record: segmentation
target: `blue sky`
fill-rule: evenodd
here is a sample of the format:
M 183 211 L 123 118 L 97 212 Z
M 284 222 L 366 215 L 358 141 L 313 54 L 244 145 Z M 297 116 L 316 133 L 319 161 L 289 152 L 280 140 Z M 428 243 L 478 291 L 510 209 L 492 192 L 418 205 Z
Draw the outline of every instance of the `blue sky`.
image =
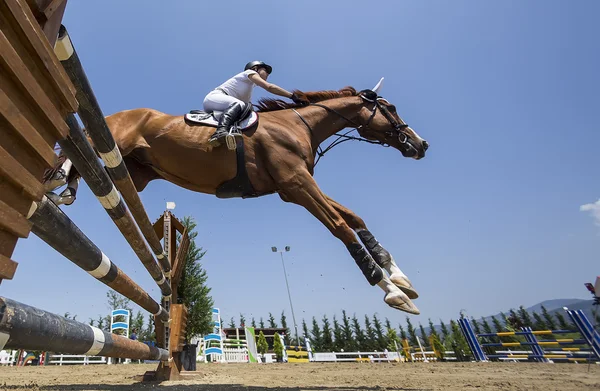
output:
M 145 106 L 176 115 L 201 107 L 205 93 L 244 67 L 245 62 L 259 58 L 275 66 L 270 81 L 289 89 L 311 90 L 372 87 L 382 76 L 386 77 L 382 95 L 397 106 L 399 114 L 431 145 L 426 158 L 418 162 L 404 158 L 397 151 L 369 145 L 347 143 L 331 151 L 318 165 L 315 178 L 325 192 L 360 215 L 418 289 L 420 296 L 415 302 L 422 312 L 412 322 L 456 318 L 461 310 L 474 317 L 554 298 L 589 298 L 583 284 L 599 275 L 600 185 L 596 173 L 600 164 L 598 123 L 600 51 L 597 1 L 513 1 L 425 1 L 317 2 L 243 1 L 213 2 L 105 1 L 101 3 L 69 2 L 64 20 L 105 114 Z M 383 304 L 381 289 L 369 286 L 343 245 L 303 208 L 281 202 L 277 195 L 251 200 L 223 200 L 185 190 L 163 181 L 152 183 L 140 194 L 152 221 L 160 216 L 168 200 L 176 202 L 176 216 L 192 215 L 198 222 L 198 244 L 208 251 L 203 261 L 215 301 L 226 319 L 243 313 L 247 319 L 290 310 L 279 255 L 271 253 L 271 246 L 292 246 L 285 258 L 297 318 L 347 313 L 374 314 L 402 324 L 407 315 Z M 32 235 L 18 244 L 13 258 L 20 262 L 15 281 L 2 282 L 2 295 L 58 313 L 70 312 L 82 320 L 107 314 L 105 288 Z M 159 290 L 86 185 L 81 185 L 76 204 L 64 209 L 86 234 L 130 276 L 158 299 Z M 257 87 L 253 100 L 266 95 Z

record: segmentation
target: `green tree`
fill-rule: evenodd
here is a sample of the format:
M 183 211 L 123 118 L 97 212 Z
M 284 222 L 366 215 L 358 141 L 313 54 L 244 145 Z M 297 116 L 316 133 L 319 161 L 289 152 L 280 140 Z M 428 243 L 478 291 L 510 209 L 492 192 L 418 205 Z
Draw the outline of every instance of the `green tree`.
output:
M 137 332 L 137 336 L 139 341 L 145 341 L 140 338 L 142 337 L 144 326 L 144 315 L 141 311 L 137 311 L 134 315 L 132 315 L 130 322 L 130 335 L 135 329 Z
M 350 324 L 350 319 L 347 315 L 345 310 L 342 310 L 342 331 L 344 343 L 343 347 L 344 351 L 349 352 L 357 351 L 358 347 L 353 337 L 352 328 Z
M 523 325 L 523 327 L 533 327 L 533 322 L 527 310 L 521 305 L 519 308 L 519 317 Z
M 259 321 L 259 324 L 260 328 L 264 329 L 265 328 L 265 324 L 263 318 L 261 317 Z
M 423 344 L 423 348 L 430 345 L 430 343 L 426 332 L 425 331 L 423 326 L 419 323 L 419 328 L 421 336 L 422 344 Z
M 385 333 L 382 325 L 376 314 L 374 314 L 373 317 L 373 326 L 375 331 L 376 339 L 376 348 L 378 351 L 382 351 L 387 348 L 388 343 L 387 341 L 387 337 L 386 333 Z
M 271 328 L 277 328 L 277 324 L 276 324 L 274 316 L 269 311 L 269 318 L 268 320 L 270 329 Z
M 246 320 L 243 314 L 242 315 L 240 312 L 239 319 L 240 328 L 244 328 L 246 325 Z
M 451 345 L 456 354 L 466 356 L 471 355 L 471 353 L 467 343 L 457 322 L 451 319 L 450 321 L 451 333 Z
M 277 362 L 281 362 L 283 358 L 283 352 L 284 348 L 279 334 L 276 332 L 274 336 L 273 350 L 276 356 Z
M 428 321 L 430 329 L 430 336 L 433 336 L 438 338 L 439 340 L 439 336 L 431 319 L 429 317 Z
M 323 336 L 319 325 L 315 318 L 315 317 L 312 318 L 311 341 L 311 342 L 313 346 L 313 350 L 318 352 L 322 352 L 323 342 Z
M 346 342 L 344 339 L 343 331 L 335 315 L 333 317 L 333 339 L 334 337 L 333 349 L 334 351 L 339 352 L 344 349 L 345 343 Z
M 503 326 L 498 319 L 494 316 L 492 316 L 491 319 L 495 329 L 495 332 L 501 332 L 504 330 Z
M 534 311 L 532 315 L 533 315 L 534 321 L 534 329 L 537 330 L 545 330 L 549 329 L 546 323 L 543 318 L 539 314 Z
M 401 341 L 394 328 L 387 328 L 386 339 L 388 341 L 388 345 L 386 347 L 389 351 L 393 351 L 397 352 L 401 350 L 402 350 L 402 348 Z
M 407 323 L 407 328 L 409 339 L 410 345 L 413 346 L 418 346 L 418 344 L 415 329 L 412 324 L 409 317 L 407 315 L 406 319 Z
M 154 326 L 154 319 L 153 315 L 149 314 L 148 313 L 146 320 L 146 327 L 143 327 L 139 329 L 139 333 L 138 338 L 140 341 L 149 342 L 156 342 L 156 338 Z
M 290 346 L 291 342 L 291 333 L 288 327 L 287 322 L 286 315 L 285 317 L 284 311 L 282 311 L 280 320 L 281 324 L 281 327 L 285 329 L 284 341 L 286 345 L 286 346 Z
M 569 330 L 573 328 L 572 324 L 569 323 L 571 322 L 567 322 L 563 315 L 559 312 L 557 312 L 556 311 L 555 316 L 558 321 L 558 326 L 559 326 L 561 330 Z
M 325 314 L 322 319 L 323 325 L 322 332 L 321 330 L 322 336 L 322 340 L 321 351 L 326 352 L 330 352 L 334 350 L 334 345 L 332 337 L 332 332 L 330 322 Z
M 252 317 L 251 320 L 251 327 L 255 328 L 256 330 L 257 326 L 257 325 L 254 317 Z
M 310 340 L 310 334 L 308 330 L 307 325 L 304 319 L 302 319 L 302 327 L 304 338 L 306 338 Z
M 185 265 L 178 288 L 178 302 L 185 305 L 188 310 L 185 340 L 188 341 L 195 337 L 206 334 L 211 332 L 213 328 L 212 319 L 212 309 L 214 305 L 214 301 L 210 294 L 211 290 L 207 284 L 207 273 L 202 266 L 201 261 L 206 253 L 203 249 L 196 244 L 196 239 L 198 235 L 196 228 L 197 224 L 193 218 L 187 216 L 182 219 L 182 225 L 188 230 L 189 248 L 185 258 Z M 181 244 L 181 235 L 178 235 L 179 244 Z
M 439 360 L 443 360 L 445 356 L 445 347 L 440 340 L 438 335 L 437 334 L 433 334 L 431 335 L 432 347 L 437 357 Z
M 482 318 L 482 328 L 485 334 L 486 333 L 494 333 L 491 328 L 489 324 L 485 318 Z
M 445 342 L 449 339 L 450 333 L 447 327 L 444 322 L 440 319 L 441 330 L 443 339 L 444 343 Z
M 401 340 L 408 339 L 407 333 L 406 332 L 401 324 L 399 324 L 399 327 L 400 335 L 399 335 Z
M 365 316 L 365 331 L 366 335 L 365 346 L 365 350 L 372 351 L 376 350 L 377 338 L 374 328 L 373 328 L 369 318 L 366 314 Z
M 363 351 L 367 350 L 366 345 L 366 336 L 358 320 L 355 315 L 353 315 L 352 322 L 352 327 L 355 338 L 356 346 L 357 350 L 363 350 Z
M 236 328 L 235 322 L 233 317 L 231 317 L 229 325 L 229 328 Z
M 474 332 L 477 334 L 482 334 L 481 326 L 480 325 L 478 321 L 473 317 L 472 316 L 470 320 L 473 327 Z
M 259 335 L 257 343 L 257 350 L 259 354 L 263 355 L 267 353 L 269 346 L 266 340 L 266 338 L 262 330 L 259 333 Z
M 557 328 L 554 318 L 550 315 L 546 308 L 542 305 L 541 307 L 542 311 L 542 315 L 549 330 L 556 330 Z

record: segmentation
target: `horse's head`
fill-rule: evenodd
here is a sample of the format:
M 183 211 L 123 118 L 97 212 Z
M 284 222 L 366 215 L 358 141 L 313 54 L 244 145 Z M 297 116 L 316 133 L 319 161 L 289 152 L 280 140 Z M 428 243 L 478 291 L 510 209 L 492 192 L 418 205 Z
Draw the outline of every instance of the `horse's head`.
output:
M 383 77 L 373 90 L 363 90 L 358 95 L 364 101 L 364 105 L 359 114 L 361 126 L 357 129 L 360 135 L 365 138 L 370 140 L 374 140 L 398 149 L 404 157 L 419 159 L 424 157 L 429 144 L 423 139 L 409 126 L 400 118 L 394 105 L 378 95 L 379 88 L 381 88 Z

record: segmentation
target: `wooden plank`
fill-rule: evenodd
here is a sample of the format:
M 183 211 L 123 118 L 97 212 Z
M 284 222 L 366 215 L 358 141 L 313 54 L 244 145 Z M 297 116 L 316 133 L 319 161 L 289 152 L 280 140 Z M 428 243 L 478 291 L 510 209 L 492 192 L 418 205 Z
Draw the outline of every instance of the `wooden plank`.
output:
M 0 86 L 0 115 L 2 115 L 13 128 L 16 132 L 46 164 L 51 167 L 55 164 L 55 160 L 56 156 L 52 147 L 48 145 L 44 139 L 23 115 L 6 94 Z
M 17 269 L 18 263 L 5 256 L 0 253 L 0 283 L 4 279 L 12 279 Z
M 42 11 L 47 20 L 50 20 L 57 10 L 66 5 L 66 0 L 52 0 L 46 7 L 43 11 Z
M 32 199 L 37 200 L 41 199 L 44 193 L 44 189 L 41 183 L 17 161 L 3 148 L 0 145 L 0 174 L 2 174 L 6 180 L 23 189 L 26 194 Z
M 2 200 L 0 200 L 0 226 L 5 230 L 21 238 L 25 238 L 29 235 L 32 225 L 24 216 L 16 211 Z
M 185 269 L 185 263 L 190 243 L 187 228 L 183 233 L 174 263 L 172 267 L 173 270 L 172 275 L 172 281 L 179 283 L 184 269 Z
M 183 347 L 185 340 L 185 331 L 187 323 L 187 310 L 183 304 L 171 304 L 171 324 L 170 329 L 169 348 L 170 352 L 179 352 L 183 351 Z
M 22 87 L 21 91 L 31 98 L 39 108 L 39 110 L 52 125 L 50 128 L 56 138 L 62 139 L 67 135 L 69 130 L 62 116 L 30 72 L 25 64 L 11 45 L 4 33 L 0 30 L 0 45 L 2 52 L 0 65 L 4 65 L 15 76 L 11 79 L 15 82 L 19 82 Z
M 172 223 L 175 227 L 179 233 L 183 233 L 185 229 L 185 228 L 181 222 L 172 214 L 171 215 Z
M 4 0 L 12 14 L 34 51 L 34 54 L 41 60 L 40 64 L 43 65 L 45 72 L 49 76 L 48 80 L 51 84 L 65 110 L 69 112 L 76 112 L 79 104 L 75 98 L 75 88 L 55 54 L 41 28 L 37 22 L 30 8 L 20 0 Z
M 160 215 L 162 216 L 153 224 L 153 228 L 156 234 L 159 238 L 162 238 L 164 234 L 164 215 Z

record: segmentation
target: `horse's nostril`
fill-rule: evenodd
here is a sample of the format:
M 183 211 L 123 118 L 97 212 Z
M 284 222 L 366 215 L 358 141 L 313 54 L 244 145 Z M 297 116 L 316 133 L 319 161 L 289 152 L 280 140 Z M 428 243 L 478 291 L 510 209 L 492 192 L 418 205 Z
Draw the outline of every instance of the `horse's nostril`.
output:
M 426 151 L 429 147 L 429 145 L 427 141 L 423 141 L 423 149 Z

